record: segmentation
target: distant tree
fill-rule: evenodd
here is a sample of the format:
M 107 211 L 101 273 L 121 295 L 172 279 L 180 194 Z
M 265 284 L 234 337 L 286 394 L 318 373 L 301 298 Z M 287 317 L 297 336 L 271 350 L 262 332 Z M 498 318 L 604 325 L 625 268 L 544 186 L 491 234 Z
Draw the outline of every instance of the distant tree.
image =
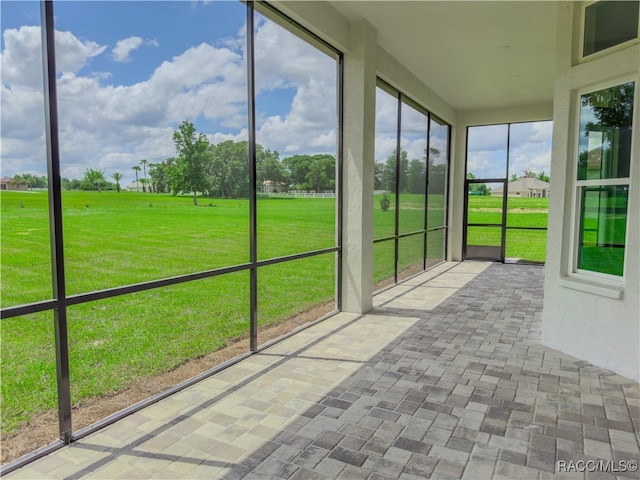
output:
M 279 158 L 279 153 L 276 151 L 272 151 L 263 147 L 258 144 L 256 151 L 256 179 L 258 191 L 260 190 L 266 180 L 273 182 L 274 187 L 277 191 L 280 185 L 284 185 L 285 190 L 288 188 L 288 176 L 285 168 Z
M 409 165 L 408 154 L 405 150 L 401 150 L 400 155 L 400 162 L 398 167 L 397 164 L 397 152 L 395 148 L 392 153 L 388 156 L 382 172 L 382 179 L 383 189 L 387 190 L 393 193 L 396 193 L 396 175 L 400 176 L 399 177 L 400 192 L 407 192 L 408 188 L 408 167 Z
M 512 182 L 517 181 L 519 177 L 514 172 L 510 178 L 510 182 Z
M 538 179 L 545 182 L 549 183 L 550 181 L 550 177 L 543 171 L 541 171 L 537 176 Z
M 81 181 L 77 179 L 71 179 L 64 177 L 62 177 L 61 182 L 63 188 L 67 190 L 76 190 L 80 189 Z
M 96 189 L 100 193 L 103 186 L 107 183 L 104 174 L 104 170 L 86 169 L 84 177 L 81 183 L 81 188 L 84 189 L 91 190 Z
M 318 154 L 311 157 L 311 161 L 309 165 L 309 171 L 306 176 L 306 183 L 311 187 L 309 188 L 317 193 L 319 193 L 325 190 L 333 190 L 335 187 L 335 159 L 332 155 L 324 154 Z
M 538 175 L 536 171 L 530 168 L 527 168 L 524 172 L 523 176 L 526 178 L 538 178 Z
M 139 180 L 142 185 L 143 189 L 143 193 L 147 192 L 147 188 L 148 180 L 149 179 L 143 178 Z
M 197 196 L 198 192 L 207 194 L 211 186 L 209 181 L 205 173 L 205 168 L 208 158 L 207 150 L 208 152 L 209 143 L 204 134 L 197 132 L 192 122 L 184 120 L 173 134 L 173 138 L 178 155 L 173 173 L 173 182 L 172 187 L 174 191 L 193 192 L 193 197 L 194 205 L 197 205 Z
M 141 161 L 140 159 L 140 163 L 143 167 L 143 176 L 144 180 L 143 185 L 143 192 L 145 192 L 145 187 L 147 184 L 147 175 L 146 166 L 148 162 L 146 159 L 142 159 Z
M 293 185 L 296 190 L 307 190 L 311 188 L 307 183 L 308 175 L 310 171 L 310 166 L 313 158 L 309 155 L 292 155 L 294 156 L 287 157 L 282 160 L 284 166 L 288 173 L 290 183 Z
M 440 160 L 441 153 L 440 150 L 434 147 L 429 147 L 428 164 L 428 183 L 427 188 L 428 194 L 444 194 L 446 187 L 446 182 L 447 166 L 446 162 Z
M 172 186 L 171 177 L 171 171 L 175 162 L 175 158 L 169 158 L 159 163 L 149 163 L 149 172 L 151 184 L 153 191 L 162 193 L 172 191 L 171 184 Z
M 14 175 L 13 179 L 13 183 L 17 185 L 25 185 L 31 188 L 46 188 L 48 184 L 48 180 L 46 176 L 40 176 L 34 175 L 30 173 L 20 174 Z
M 122 173 L 116 172 L 112 174 L 111 173 L 110 177 L 113 178 L 116 183 L 115 182 L 117 192 L 119 193 L 121 190 L 120 182 L 123 178 L 124 177 Z
M 336 162 L 334 156 L 327 154 L 317 154 L 315 155 L 296 155 L 283 159 L 282 162 L 286 172 L 286 177 L 296 190 L 310 190 L 316 192 L 321 192 L 327 190 L 333 190 L 335 187 L 335 168 Z
M 391 200 L 389 195 L 385 192 L 380 200 L 380 204 L 381 210 L 385 212 L 389 210 L 391 204 Z
M 429 167 L 428 178 L 428 194 L 444 194 L 446 187 L 446 172 L 447 166 L 445 163 L 441 163 L 435 164 L 431 163 Z
M 479 195 L 486 196 L 490 195 L 491 189 L 487 187 L 485 183 L 469 183 L 469 190 L 468 195 Z M 476 178 L 473 173 L 469 172 L 467 175 L 467 180 L 475 180 Z
M 224 198 L 248 198 L 250 189 L 249 174 L 249 153 L 248 142 L 244 141 L 238 142 L 228 140 L 215 145 L 210 145 L 207 150 L 207 161 L 204 168 L 210 184 L 209 195 Z
M 383 164 L 379 162 L 375 162 L 374 169 L 374 190 L 380 190 L 384 189 L 383 180 L 383 176 L 384 164 Z
M 631 128 L 632 124 L 635 84 L 632 82 L 620 85 L 586 95 L 582 96 L 581 101 L 582 106 L 591 108 L 598 121 L 597 123 L 590 121 L 586 124 L 585 134 L 588 138 L 589 131 L 596 127 L 604 125 L 624 129 Z
M 424 194 L 426 187 L 426 170 L 424 160 L 413 159 L 409 163 L 407 175 L 408 179 L 407 191 L 410 193 L 419 194 Z
M 139 192 L 139 173 L 141 169 L 138 165 L 136 165 L 131 168 L 133 169 L 135 173 L 136 191 L 137 192 Z

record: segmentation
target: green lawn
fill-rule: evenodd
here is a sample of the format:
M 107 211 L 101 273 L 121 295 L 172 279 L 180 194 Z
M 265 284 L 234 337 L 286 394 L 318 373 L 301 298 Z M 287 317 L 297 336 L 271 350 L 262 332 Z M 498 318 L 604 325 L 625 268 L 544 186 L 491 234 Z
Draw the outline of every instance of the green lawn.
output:
M 68 295 L 244 263 L 249 261 L 248 200 L 200 199 L 201 206 L 194 207 L 190 197 L 122 192 L 63 192 L 66 267 Z M 68 311 L 72 396 L 74 405 L 94 396 L 111 394 L 138 380 L 176 367 L 190 359 L 205 355 L 248 333 L 249 273 L 244 271 L 226 275 L 70 307 Z M 2 321 L 2 433 L 9 433 L 35 413 L 56 408 L 54 332 L 51 311 Z M 2 307 L 52 298 L 47 197 L 46 192 L 1 192 L 2 215 Z M 335 246 L 335 201 L 331 199 L 262 200 L 258 201 L 258 254 L 261 259 Z M 335 255 L 328 254 L 260 268 L 258 272 L 258 324 L 267 325 L 334 298 Z
M 546 230 L 527 230 L 523 228 L 546 228 L 548 219 L 548 198 L 525 198 L 509 197 L 507 201 L 507 226 L 512 228 L 507 229 L 506 246 L 506 256 L 510 258 L 518 258 L 529 261 L 538 262 L 544 262 L 546 257 Z M 502 224 L 502 197 L 482 196 L 469 196 L 469 206 L 468 223 L 491 224 Z M 474 245 L 499 246 L 501 242 L 501 227 L 468 227 L 467 234 L 467 244 Z

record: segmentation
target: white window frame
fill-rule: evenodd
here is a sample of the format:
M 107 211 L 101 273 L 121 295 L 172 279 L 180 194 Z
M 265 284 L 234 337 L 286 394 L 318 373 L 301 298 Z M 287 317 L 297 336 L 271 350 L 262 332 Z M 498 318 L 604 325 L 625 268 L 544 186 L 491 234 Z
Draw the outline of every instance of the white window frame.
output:
M 627 247 L 629 243 L 630 230 L 626 228 L 625 241 L 625 253 L 622 276 L 581 269 L 577 268 L 580 238 L 582 199 L 582 188 L 590 186 L 606 186 L 627 185 L 630 191 L 633 187 L 633 177 L 637 174 L 633 157 L 630 160 L 630 169 L 628 177 L 618 178 L 587 180 L 578 180 L 578 168 L 581 106 L 581 97 L 587 94 L 624 84 L 634 82 L 634 111 L 632 121 L 632 132 L 638 132 L 639 77 L 633 76 L 624 76 L 585 87 L 575 92 L 576 106 L 574 118 L 574 129 L 572 152 L 571 185 L 573 198 L 570 252 L 569 278 L 567 282 L 560 282 L 571 288 L 579 288 L 571 280 L 585 281 L 591 284 L 597 289 L 599 284 L 603 287 L 616 287 L 616 295 L 601 294 L 615 298 L 621 298 L 621 290 L 624 285 L 628 261 Z M 635 150 L 638 135 L 632 135 L 631 156 Z M 627 228 L 629 212 L 627 210 Z
M 585 56 L 584 51 L 585 29 L 586 9 L 591 6 L 603 0 L 593 0 L 584 2 L 580 7 L 580 22 L 579 29 L 580 33 L 578 41 L 579 54 L 578 55 L 578 63 L 584 62 L 610 54 L 615 51 L 624 49 L 634 44 L 639 43 L 640 39 L 640 12 L 639 10 L 638 27 L 639 31 L 636 36 L 636 37 L 624 42 Z

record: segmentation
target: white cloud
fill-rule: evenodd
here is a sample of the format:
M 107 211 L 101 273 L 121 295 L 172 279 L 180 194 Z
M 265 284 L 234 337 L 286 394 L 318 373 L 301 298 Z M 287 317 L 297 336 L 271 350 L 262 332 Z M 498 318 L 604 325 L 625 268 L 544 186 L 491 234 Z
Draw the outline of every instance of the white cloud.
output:
M 116 62 L 127 62 L 131 60 L 130 55 L 131 52 L 139 48 L 143 43 L 142 37 L 133 36 L 126 39 L 121 40 L 117 41 L 116 46 L 112 50 L 112 56 Z
M 239 142 L 248 140 L 248 131 L 246 128 L 241 130 L 238 134 L 225 134 L 218 132 L 214 133 L 213 135 L 209 135 L 208 138 L 211 143 L 216 145 L 225 141 L 229 141 Z
M 551 144 L 552 122 L 535 122 L 511 124 L 510 130 L 509 171 L 509 177 L 515 174 L 519 177 L 528 169 L 549 174 L 551 159 Z M 474 173 L 475 177 L 498 178 L 504 177 L 507 154 L 507 125 L 493 125 L 495 126 L 474 127 L 469 131 L 468 171 Z
M 88 63 L 91 58 L 100 55 L 107 47 L 91 41 L 81 41 L 70 32 L 65 32 L 55 31 L 56 55 L 56 67 L 58 71 L 65 72 L 77 72 Z
M 395 137 L 397 134 L 397 120 L 398 100 L 394 97 L 381 89 L 377 89 L 376 96 L 376 135 L 389 135 Z
M 258 20 L 255 38 L 255 64 L 256 92 L 295 85 L 307 85 L 313 80 L 319 83 L 324 84 L 335 82 L 336 72 L 333 60 L 315 48 L 271 21 Z
M 380 136 L 376 135 L 375 144 L 375 161 L 381 163 L 385 163 L 388 157 L 393 153 L 397 146 L 396 136 Z
M 130 85 L 121 84 L 107 72 L 92 72 L 84 69 L 93 58 L 104 52 L 106 47 L 90 40 L 80 40 L 70 32 L 57 32 L 59 127 L 63 176 L 80 178 L 88 167 L 104 169 L 107 176 L 118 170 L 125 175 L 125 183 L 135 176 L 130 168 L 144 158 L 154 163 L 176 155 L 171 133 L 182 120 L 189 119 L 214 143 L 230 139 L 236 141 L 246 140 L 246 69 L 243 48 L 244 27 L 238 29 L 239 38 L 226 40 L 217 44 L 200 43 L 160 63 L 146 80 Z M 335 152 L 336 138 L 336 66 L 333 60 L 275 24 L 265 21 L 258 28 L 257 77 L 259 85 L 257 105 L 264 108 L 259 114 L 258 137 L 265 147 L 279 151 L 282 156 L 295 153 Z M 9 175 L 30 171 L 46 173 L 44 145 L 44 99 L 42 88 L 40 27 L 22 27 L 4 31 L 5 47 L 2 53 L 2 170 Z M 126 61 L 134 50 L 144 44 L 159 45 L 156 40 L 146 41 L 137 36 L 119 41 L 111 52 L 118 61 Z M 273 105 L 260 99 L 260 92 L 270 92 L 279 115 L 274 114 Z M 294 92 L 292 103 L 282 104 L 281 87 L 287 88 L 286 99 Z M 225 133 L 215 131 L 218 124 Z
M 276 24 L 263 19 L 258 22 L 256 34 L 256 88 L 257 94 L 256 107 L 258 111 L 257 128 L 257 141 L 266 148 L 277 150 L 284 156 L 300 153 L 336 153 L 336 64 L 334 60 Z M 285 114 L 269 115 L 269 101 L 260 96 L 261 92 L 278 99 L 278 89 L 295 89 L 290 108 Z
M 424 138 L 401 138 L 401 150 L 407 151 L 407 157 L 409 161 L 416 159 L 421 160 L 425 157 L 426 153 L 427 141 L 425 131 Z

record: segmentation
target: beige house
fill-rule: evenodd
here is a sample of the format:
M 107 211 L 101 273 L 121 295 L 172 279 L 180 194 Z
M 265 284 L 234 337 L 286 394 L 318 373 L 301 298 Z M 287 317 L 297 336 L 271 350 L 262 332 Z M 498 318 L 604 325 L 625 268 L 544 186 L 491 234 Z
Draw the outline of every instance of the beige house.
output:
M 29 187 L 27 184 L 21 184 L 15 183 L 12 177 L 2 177 L 0 180 L 0 190 L 28 191 Z
M 273 193 L 282 192 L 284 191 L 286 186 L 284 183 L 280 182 L 275 182 L 271 180 L 265 180 L 262 184 L 264 194 L 265 193 Z
M 522 177 L 517 180 L 509 183 L 507 190 L 507 196 L 511 197 L 534 198 L 549 198 L 550 184 L 536 178 L 526 177 Z M 502 196 L 503 192 L 503 187 L 498 187 L 491 190 L 491 196 Z

